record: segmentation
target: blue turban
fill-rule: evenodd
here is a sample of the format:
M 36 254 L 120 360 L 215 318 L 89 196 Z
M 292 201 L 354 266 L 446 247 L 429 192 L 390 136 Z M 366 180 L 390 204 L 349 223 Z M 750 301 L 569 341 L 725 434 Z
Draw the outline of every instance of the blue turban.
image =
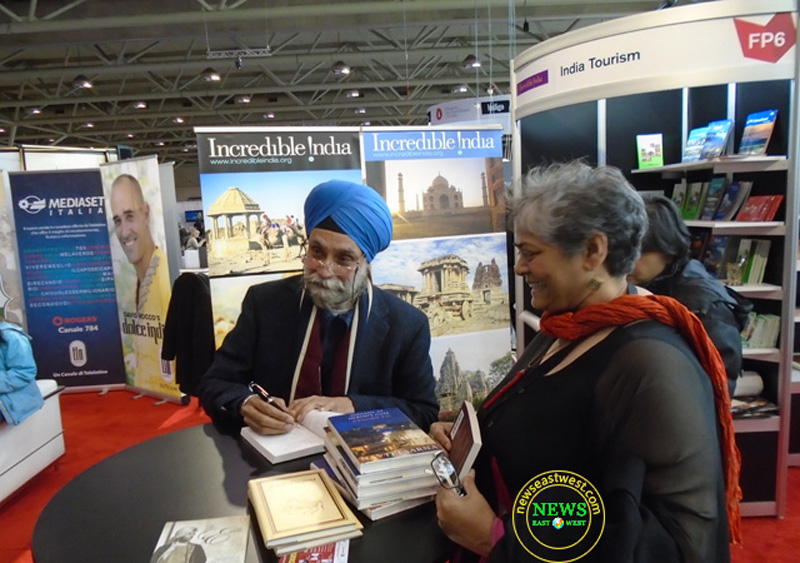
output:
M 309 233 L 325 219 L 330 218 L 339 226 L 344 233 L 352 239 L 365 254 L 369 263 L 377 254 L 389 246 L 392 237 L 393 227 L 391 212 L 386 203 L 376 190 L 368 186 L 340 180 L 331 180 L 318 185 L 311 190 L 305 202 L 304 208 L 307 234 Z

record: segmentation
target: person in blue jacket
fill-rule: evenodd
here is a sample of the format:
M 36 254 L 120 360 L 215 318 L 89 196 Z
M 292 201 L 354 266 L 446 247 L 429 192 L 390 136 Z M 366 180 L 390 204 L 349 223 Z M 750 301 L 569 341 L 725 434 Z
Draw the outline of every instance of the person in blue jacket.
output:
M 6 321 L 0 315 L 0 417 L 12 425 L 17 425 L 42 407 L 44 403 L 41 393 L 35 381 L 37 373 L 37 369 L 29 337 L 18 325 Z

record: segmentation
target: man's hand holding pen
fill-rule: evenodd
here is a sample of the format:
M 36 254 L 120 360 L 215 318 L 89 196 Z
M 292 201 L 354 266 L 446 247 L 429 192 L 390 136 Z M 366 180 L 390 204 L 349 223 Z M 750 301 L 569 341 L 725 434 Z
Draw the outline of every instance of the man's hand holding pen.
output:
M 289 412 L 282 398 L 272 396 L 258 384 L 252 382 L 249 387 L 254 394 L 243 402 L 240 411 L 245 423 L 255 431 L 261 434 L 280 434 L 288 432 L 294 427 L 295 419 Z

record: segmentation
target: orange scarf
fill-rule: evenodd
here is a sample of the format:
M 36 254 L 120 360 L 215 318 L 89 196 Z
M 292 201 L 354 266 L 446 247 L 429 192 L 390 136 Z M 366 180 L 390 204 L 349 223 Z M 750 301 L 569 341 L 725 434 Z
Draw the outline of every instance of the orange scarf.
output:
M 721 446 L 723 467 L 726 485 L 726 507 L 728 515 L 730 540 L 735 545 L 741 545 L 741 520 L 739 502 L 742 497 L 739 481 L 741 458 L 735 439 L 726 372 L 720 354 L 708 336 L 700 320 L 674 298 L 658 295 L 624 295 L 608 303 L 587 306 L 579 311 L 556 314 L 543 313 L 539 330 L 550 337 L 576 340 L 592 334 L 604 327 L 625 325 L 638 320 L 652 319 L 679 329 L 684 338 L 693 346 L 696 355 L 712 384 L 716 411 L 721 430 Z

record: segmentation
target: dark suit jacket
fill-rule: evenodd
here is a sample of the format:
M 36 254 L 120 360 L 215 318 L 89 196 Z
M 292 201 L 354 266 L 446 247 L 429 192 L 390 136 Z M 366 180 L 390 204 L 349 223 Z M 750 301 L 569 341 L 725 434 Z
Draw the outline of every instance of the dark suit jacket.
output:
M 294 373 L 313 305 L 308 297 L 301 303 L 302 277 L 297 276 L 250 287 L 243 301 L 241 313 L 233 330 L 228 334 L 198 388 L 201 403 L 220 429 L 236 432 L 243 424 L 238 408 L 239 402 L 250 393 L 246 385 L 251 381 L 257 381 L 272 394 L 288 402 Z M 373 287 L 373 301 L 369 315 L 366 291 L 362 297 L 359 308 L 360 318 L 348 393 L 357 411 L 397 406 L 426 431 L 438 416 L 438 404 L 434 390 L 435 385 L 429 353 L 430 333 L 427 317 L 420 311 L 387 292 Z

